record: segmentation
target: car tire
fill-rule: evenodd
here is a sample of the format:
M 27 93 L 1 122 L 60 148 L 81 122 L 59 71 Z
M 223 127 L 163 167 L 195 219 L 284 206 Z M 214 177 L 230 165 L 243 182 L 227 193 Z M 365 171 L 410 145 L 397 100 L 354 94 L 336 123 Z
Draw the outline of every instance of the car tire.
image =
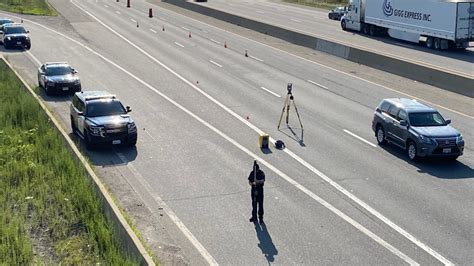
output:
M 71 129 L 73 134 L 76 134 L 77 128 L 74 123 L 74 120 L 72 116 L 70 117 L 70 121 Z
M 447 160 L 450 161 L 456 161 L 457 160 L 459 156 L 451 156 L 453 157 L 448 157 Z
M 91 141 L 90 138 L 89 134 L 85 129 L 83 134 L 84 138 L 84 143 L 87 150 L 91 150 L 95 147 Z
M 328 18 L 332 20 L 333 18 L 331 14 L 328 14 Z
M 31 48 L 31 43 L 29 43 L 25 45 L 25 49 L 28 50 L 32 49 Z
M 128 147 L 135 147 L 137 142 L 137 139 L 134 140 L 127 143 Z
M 5 49 L 7 50 L 10 49 L 10 45 L 6 42 L 4 42 L 4 44 L 3 44 Z
M 44 86 L 45 93 L 47 96 L 51 96 L 52 94 L 52 92 L 49 88 L 48 90 L 48 86 Z
M 387 143 L 386 139 L 385 138 L 385 132 L 382 126 L 378 125 L 376 129 L 376 136 L 377 142 L 379 145 L 383 145 Z
M 341 22 L 341 26 L 344 31 L 348 30 L 347 29 L 347 26 L 345 20 L 342 20 Z
M 407 146 L 407 152 L 408 158 L 412 161 L 417 161 L 419 158 L 417 154 L 417 150 L 416 143 L 412 141 L 410 141 Z

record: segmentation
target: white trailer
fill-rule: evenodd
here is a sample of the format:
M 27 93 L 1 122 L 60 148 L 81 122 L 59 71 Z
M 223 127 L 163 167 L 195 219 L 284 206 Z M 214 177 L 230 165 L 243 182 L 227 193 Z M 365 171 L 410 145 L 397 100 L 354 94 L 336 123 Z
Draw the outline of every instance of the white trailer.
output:
M 347 13 L 341 20 L 341 26 L 343 30 L 351 30 L 360 31 L 365 34 L 374 35 L 388 34 L 390 37 L 403 40 L 418 43 L 423 41 L 428 48 L 440 49 L 443 50 L 450 48 L 467 48 L 470 42 L 474 42 L 474 0 L 350 0 Z

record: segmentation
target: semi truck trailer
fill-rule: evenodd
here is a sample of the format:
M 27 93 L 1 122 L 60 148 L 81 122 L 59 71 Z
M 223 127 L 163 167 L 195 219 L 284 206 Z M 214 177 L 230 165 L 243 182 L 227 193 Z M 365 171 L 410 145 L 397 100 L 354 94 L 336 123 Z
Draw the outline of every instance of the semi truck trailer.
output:
M 341 20 L 341 26 L 343 30 L 350 30 L 359 31 L 365 34 L 372 35 L 388 35 L 393 38 L 416 43 L 424 43 L 428 48 L 442 50 L 453 48 L 466 48 L 470 46 L 469 42 L 474 42 L 474 0 L 350 0 L 347 13 Z

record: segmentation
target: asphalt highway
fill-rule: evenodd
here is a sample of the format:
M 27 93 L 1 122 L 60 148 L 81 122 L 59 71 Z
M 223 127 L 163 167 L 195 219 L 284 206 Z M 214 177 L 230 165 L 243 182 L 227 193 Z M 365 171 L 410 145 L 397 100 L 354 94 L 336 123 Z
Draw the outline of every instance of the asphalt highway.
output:
M 474 120 L 473 99 L 400 78 L 395 79 L 400 87 L 387 87 L 346 72 L 274 48 L 159 7 L 154 7 L 155 18 L 146 17 L 149 3 L 134 0 L 132 8 L 126 8 L 123 2 L 107 0 L 67 1 L 53 0 L 52 4 L 62 15 L 57 18 L 23 17 L 30 32 L 33 45 L 30 52 L 1 50 L 3 54 L 32 85 L 36 85 L 36 69 L 42 61 L 67 61 L 80 72 L 84 90 L 100 89 L 114 93 L 133 109 L 132 115 L 140 130 L 136 149 L 112 148 L 85 152 L 118 201 L 134 220 L 145 241 L 165 264 L 222 264 L 226 265 L 281 264 L 465 264 L 473 262 L 474 186 L 474 158 L 472 146 Z M 404 152 L 394 147 L 377 147 L 371 128 L 373 109 L 385 97 L 410 97 L 432 104 L 462 132 L 466 143 L 465 154 L 453 163 L 431 160 L 418 163 L 409 162 Z M 254 159 L 258 159 L 268 178 L 265 187 L 265 226 L 254 227 L 248 220 L 251 209 L 247 177 Z M 290 129 L 285 125 L 277 129 L 288 81 L 293 83 L 295 100 L 304 126 L 304 137 L 295 113 L 290 114 Z M 46 96 L 40 91 L 44 100 L 69 131 L 69 96 Z M 261 151 L 257 144 L 261 131 L 286 143 L 286 150 Z M 401 88 L 414 87 L 409 92 Z M 80 140 L 71 134 L 81 147 Z
M 351 46 L 359 47 L 366 50 L 371 50 L 377 53 L 386 54 L 396 58 L 400 58 L 406 61 L 410 61 L 466 76 L 474 78 L 474 42 L 471 47 L 465 50 L 451 51 L 437 51 L 431 50 L 419 45 L 386 37 L 370 37 L 357 32 L 346 32 L 341 29 L 340 22 L 328 19 L 327 11 L 311 8 L 307 8 L 285 4 L 270 0 L 247 1 L 225 0 L 208 0 L 210 1 L 195 4 L 204 5 L 216 9 L 275 25 L 327 39 L 331 40 Z

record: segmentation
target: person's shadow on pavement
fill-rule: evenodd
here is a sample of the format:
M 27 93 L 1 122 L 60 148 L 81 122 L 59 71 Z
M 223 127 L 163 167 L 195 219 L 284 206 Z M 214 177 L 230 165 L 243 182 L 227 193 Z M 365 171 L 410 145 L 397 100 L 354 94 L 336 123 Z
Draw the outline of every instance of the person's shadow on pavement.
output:
M 275 260 L 274 256 L 278 255 L 278 251 L 272 241 L 271 237 L 268 232 L 266 226 L 263 222 L 263 224 L 256 224 L 255 227 L 256 233 L 260 243 L 258 245 L 268 262 L 269 264 L 271 263 Z

